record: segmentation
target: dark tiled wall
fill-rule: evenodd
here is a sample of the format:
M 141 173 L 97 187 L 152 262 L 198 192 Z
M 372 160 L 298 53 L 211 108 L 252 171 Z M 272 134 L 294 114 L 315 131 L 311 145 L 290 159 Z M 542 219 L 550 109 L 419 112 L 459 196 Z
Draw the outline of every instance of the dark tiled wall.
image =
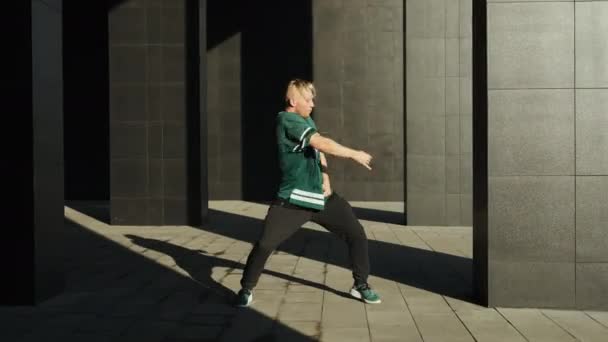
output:
M 333 188 L 350 200 L 404 201 L 404 60 L 403 37 L 404 4 L 403 0 L 379 1 L 331 1 L 319 0 L 313 2 L 314 79 L 318 92 L 314 116 L 321 132 L 350 147 L 365 150 L 374 156 L 373 171 L 370 172 L 350 161 L 332 157 L 328 160 Z
M 608 206 L 608 136 L 606 132 L 608 100 L 608 73 L 606 68 L 608 27 L 602 19 L 608 14 L 608 1 L 546 2 L 511 2 L 489 1 L 487 5 L 488 79 L 486 88 L 488 100 L 488 126 L 486 132 L 475 132 L 488 137 L 487 168 L 488 172 L 487 207 L 487 221 L 474 222 L 476 231 L 487 233 L 487 254 L 488 303 L 493 306 L 520 306 L 607 309 L 608 305 L 607 249 L 606 210 Z
M 109 10 L 110 117 L 111 199 L 111 220 L 113 224 L 187 224 L 188 204 L 187 116 L 185 71 L 186 67 L 186 40 L 185 0 L 144 2 L 132 0 L 122 2 Z
M 472 0 L 433 1 L 423 0 L 406 0 L 407 11 L 406 40 L 407 110 L 407 203 L 408 225 L 472 225 L 472 167 L 471 48 L 471 20 Z

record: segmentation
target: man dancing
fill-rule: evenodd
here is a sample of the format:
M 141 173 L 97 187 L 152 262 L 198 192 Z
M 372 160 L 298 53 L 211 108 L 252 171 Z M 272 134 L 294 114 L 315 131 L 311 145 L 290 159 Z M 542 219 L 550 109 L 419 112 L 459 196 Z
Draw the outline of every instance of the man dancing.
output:
M 281 178 L 277 199 L 272 202 L 265 219 L 263 233 L 249 254 L 241 281 L 242 289 L 238 292 L 236 306 L 248 307 L 253 301 L 253 290 L 257 283 L 267 260 L 273 251 L 284 241 L 292 235 L 306 222 L 312 221 L 343 238 L 348 245 L 354 283 L 349 293 L 354 297 L 368 303 L 381 303 L 380 296 L 368 285 L 367 280 L 370 270 L 368 251 L 368 242 L 364 230 L 347 201 L 332 191 L 328 174 L 325 154 L 351 159 L 369 170 L 372 156 L 365 152 L 349 148 L 319 134 L 315 124 L 310 115 L 314 107 L 315 88 L 311 82 L 294 78 L 288 85 L 285 98 L 286 104 L 285 111 L 278 113 L 276 130 Z

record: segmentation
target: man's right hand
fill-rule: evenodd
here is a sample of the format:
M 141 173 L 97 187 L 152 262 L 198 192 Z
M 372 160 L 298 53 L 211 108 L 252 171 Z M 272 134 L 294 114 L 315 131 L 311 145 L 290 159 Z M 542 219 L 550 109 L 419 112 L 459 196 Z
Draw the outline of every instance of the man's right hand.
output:
M 351 158 L 356 162 L 367 168 L 368 170 L 372 169 L 370 165 L 371 161 L 373 157 L 369 154 L 363 151 L 356 151 L 352 156 Z

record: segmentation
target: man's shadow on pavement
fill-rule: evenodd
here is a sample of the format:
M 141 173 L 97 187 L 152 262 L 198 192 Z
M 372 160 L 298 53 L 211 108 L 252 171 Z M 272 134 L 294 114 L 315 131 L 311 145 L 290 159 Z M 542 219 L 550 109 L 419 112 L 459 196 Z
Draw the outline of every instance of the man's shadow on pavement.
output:
M 232 303 L 235 299 L 235 292 L 214 280 L 211 276 L 214 267 L 221 267 L 229 269 L 227 273 L 234 269 L 243 269 L 245 265 L 239 262 L 220 258 L 216 256 L 209 254 L 203 250 L 194 250 L 170 243 L 166 241 L 146 238 L 130 234 L 124 234 L 128 238 L 136 245 L 162 253 L 173 258 L 178 266 L 187 272 L 194 281 L 202 287 L 202 292 L 200 302 L 211 296 L 215 296 L 225 303 Z M 266 269 L 262 273 L 289 281 L 312 287 L 330 292 L 342 297 L 351 298 L 347 293 L 341 292 L 322 284 L 290 275 Z

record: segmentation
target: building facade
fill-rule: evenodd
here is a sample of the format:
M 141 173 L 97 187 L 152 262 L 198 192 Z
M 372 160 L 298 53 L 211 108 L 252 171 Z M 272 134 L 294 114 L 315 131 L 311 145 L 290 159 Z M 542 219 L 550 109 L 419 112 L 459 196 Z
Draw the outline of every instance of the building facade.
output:
M 608 27 L 600 18 L 608 11 L 607 1 L 328 0 L 270 1 L 262 5 L 244 1 L 162 0 L 116 0 L 86 5 L 78 1 L 9 1 L 2 20 L 16 54 L 10 61 L 8 108 L 19 114 L 11 116 L 10 126 L 17 129 L 19 140 L 9 157 L 12 167 L 4 170 L 11 181 L 9 196 L 16 199 L 19 214 L 14 223 L 26 228 L 11 231 L 20 248 L 2 250 L 6 259 L 18 254 L 17 268 L 31 270 L 7 285 L 6 294 L 20 289 L 16 302 L 36 302 L 62 289 L 62 266 L 59 261 L 63 199 L 107 201 L 110 209 L 109 223 L 120 225 L 203 225 L 209 199 L 268 201 L 274 196 L 278 171 L 273 145 L 274 115 L 282 109 L 284 86 L 293 77 L 312 79 L 318 88 L 317 108 L 314 115 L 322 133 L 376 156 L 372 174 L 349 166 L 345 161 L 330 159 L 334 188 L 351 200 L 406 202 L 405 224 L 474 226 L 474 284 L 479 301 L 492 306 L 608 308 L 608 262 L 606 228 L 608 144 L 604 90 L 608 77 L 605 65 Z

